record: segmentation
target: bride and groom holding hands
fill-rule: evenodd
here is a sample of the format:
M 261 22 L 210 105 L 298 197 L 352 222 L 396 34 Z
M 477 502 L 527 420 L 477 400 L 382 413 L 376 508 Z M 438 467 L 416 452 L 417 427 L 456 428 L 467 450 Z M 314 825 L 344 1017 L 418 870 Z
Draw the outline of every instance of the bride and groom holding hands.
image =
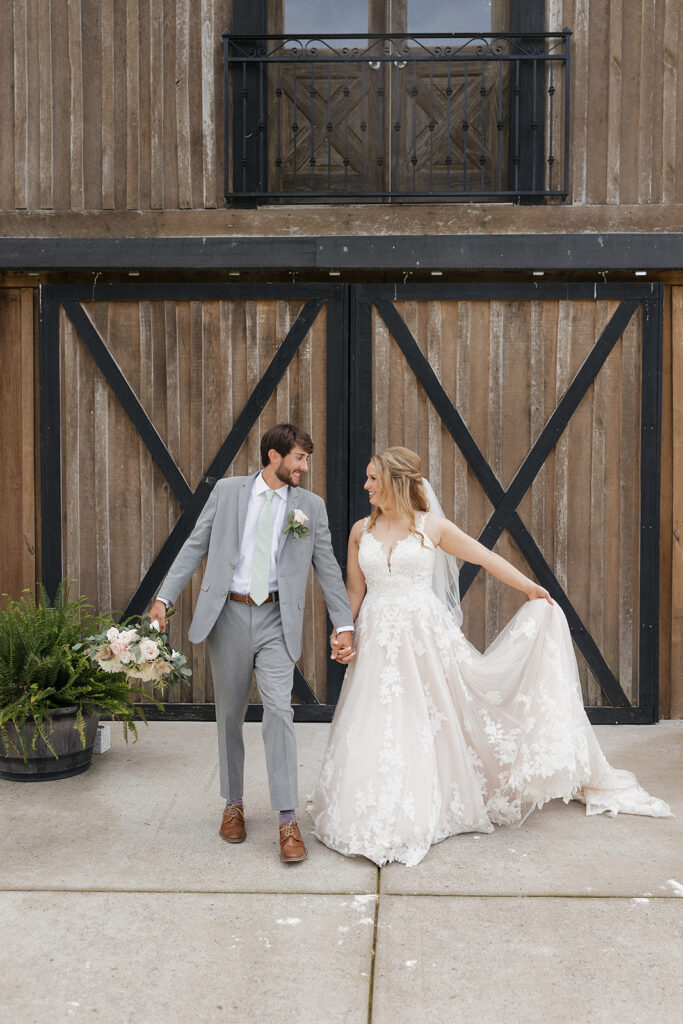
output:
M 310 810 L 318 839 L 343 854 L 364 856 L 380 865 L 391 861 L 418 864 L 433 843 L 461 832 L 491 832 L 496 825 L 518 824 L 535 808 L 554 798 L 583 800 L 589 813 L 670 815 L 668 805 L 644 792 L 630 773 L 611 768 L 604 757 L 585 714 L 570 634 L 563 614 L 544 589 L 444 518 L 430 484 L 421 477 L 419 456 L 402 447 L 374 454 L 366 470 L 370 515 L 353 526 L 349 539 L 346 586 L 332 549 L 325 505 L 320 497 L 298 486 L 314 447 L 310 436 L 292 424 L 278 424 L 262 435 L 262 470 L 254 476 L 220 480 L 164 581 L 150 612 L 164 630 L 167 611 L 206 556 L 206 568 L 188 637 L 195 644 L 207 639 L 214 683 L 221 793 L 226 802 L 219 834 L 229 843 L 245 840 L 243 724 L 254 672 L 263 704 L 263 735 L 272 808 L 279 813 L 280 860 L 300 862 L 308 855 L 297 821 L 297 760 L 291 696 L 293 668 L 301 653 L 306 587 L 311 564 L 320 583 L 333 626 L 332 657 L 348 666 Z M 479 565 L 530 598 L 483 655 L 466 640 L 460 628 L 456 557 Z

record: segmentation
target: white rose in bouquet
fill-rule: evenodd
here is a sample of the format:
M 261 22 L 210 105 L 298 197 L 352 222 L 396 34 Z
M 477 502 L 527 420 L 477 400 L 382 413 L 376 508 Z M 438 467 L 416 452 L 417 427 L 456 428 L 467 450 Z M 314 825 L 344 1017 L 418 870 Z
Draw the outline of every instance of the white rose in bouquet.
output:
M 149 662 L 153 661 L 159 656 L 159 647 L 158 642 L 148 638 L 145 638 L 140 643 L 140 652 L 143 659 Z

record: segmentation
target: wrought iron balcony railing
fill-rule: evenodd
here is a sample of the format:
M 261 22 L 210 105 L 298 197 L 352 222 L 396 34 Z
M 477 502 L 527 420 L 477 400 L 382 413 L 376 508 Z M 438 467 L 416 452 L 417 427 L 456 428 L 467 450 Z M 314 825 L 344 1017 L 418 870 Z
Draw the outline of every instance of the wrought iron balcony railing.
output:
M 568 184 L 570 31 L 540 35 L 389 35 L 302 37 L 277 35 L 257 39 L 224 34 L 225 72 L 225 200 L 269 201 L 394 200 L 399 201 L 484 199 L 542 201 L 544 197 L 566 198 Z

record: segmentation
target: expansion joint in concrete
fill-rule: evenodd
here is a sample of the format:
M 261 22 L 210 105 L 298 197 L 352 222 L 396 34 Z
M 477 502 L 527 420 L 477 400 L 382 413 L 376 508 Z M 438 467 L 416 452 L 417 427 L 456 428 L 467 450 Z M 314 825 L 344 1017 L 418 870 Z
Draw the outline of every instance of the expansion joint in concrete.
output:
M 370 957 L 369 983 L 368 992 L 368 1005 L 367 1024 L 372 1024 L 372 1015 L 375 973 L 376 955 L 378 937 L 379 915 L 381 895 L 381 867 L 377 867 L 376 890 L 372 943 Z

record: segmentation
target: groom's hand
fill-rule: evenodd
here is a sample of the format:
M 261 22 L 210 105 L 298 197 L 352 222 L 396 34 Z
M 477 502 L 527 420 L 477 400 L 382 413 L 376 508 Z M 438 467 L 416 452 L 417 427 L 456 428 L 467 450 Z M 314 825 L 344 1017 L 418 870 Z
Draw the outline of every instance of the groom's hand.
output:
M 156 600 L 152 605 L 149 612 L 150 619 L 158 622 L 160 632 L 165 632 L 166 628 L 166 619 L 167 609 L 165 603 L 160 600 Z
M 348 664 L 355 656 L 355 652 L 353 642 L 353 633 L 349 631 L 338 633 L 334 631 L 331 638 L 332 654 L 332 659 L 344 664 Z

